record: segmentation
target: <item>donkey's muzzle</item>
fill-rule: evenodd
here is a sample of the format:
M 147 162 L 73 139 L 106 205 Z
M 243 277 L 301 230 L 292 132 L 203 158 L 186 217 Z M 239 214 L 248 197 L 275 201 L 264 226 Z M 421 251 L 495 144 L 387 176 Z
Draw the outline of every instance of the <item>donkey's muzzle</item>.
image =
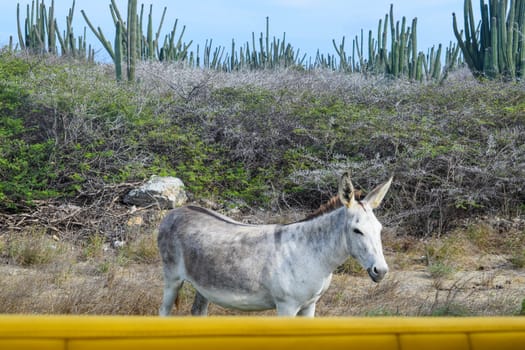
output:
M 377 283 L 381 281 L 384 277 L 388 271 L 388 268 L 378 268 L 375 266 L 373 266 L 369 268 L 368 267 L 367 271 L 370 277 L 373 281 Z

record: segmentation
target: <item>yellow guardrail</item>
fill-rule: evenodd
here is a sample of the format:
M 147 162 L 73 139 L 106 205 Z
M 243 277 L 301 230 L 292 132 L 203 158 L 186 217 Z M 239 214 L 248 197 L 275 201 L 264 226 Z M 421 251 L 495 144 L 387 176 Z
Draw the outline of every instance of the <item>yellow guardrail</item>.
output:
M 302 349 L 330 350 L 341 349 L 421 350 L 484 349 L 509 350 L 525 349 L 525 317 L 426 318 L 397 318 L 393 317 L 363 318 L 318 318 L 314 319 L 296 318 L 244 317 L 210 317 L 206 318 L 178 317 L 165 318 L 153 317 L 85 316 L 44 316 L 4 315 L 0 318 L 0 349 L 76 349 L 116 350 L 151 349 L 229 349 Z

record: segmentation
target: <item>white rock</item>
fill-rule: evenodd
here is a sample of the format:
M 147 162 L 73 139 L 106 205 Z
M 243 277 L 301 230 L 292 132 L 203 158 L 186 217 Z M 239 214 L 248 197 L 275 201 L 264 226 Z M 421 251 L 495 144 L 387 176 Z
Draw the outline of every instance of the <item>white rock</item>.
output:
M 153 175 L 147 183 L 136 189 L 131 190 L 123 199 L 124 203 L 141 207 L 152 206 L 156 206 L 161 209 L 171 209 L 183 205 L 187 200 L 183 182 L 179 179 L 175 177 L 162 177 Z

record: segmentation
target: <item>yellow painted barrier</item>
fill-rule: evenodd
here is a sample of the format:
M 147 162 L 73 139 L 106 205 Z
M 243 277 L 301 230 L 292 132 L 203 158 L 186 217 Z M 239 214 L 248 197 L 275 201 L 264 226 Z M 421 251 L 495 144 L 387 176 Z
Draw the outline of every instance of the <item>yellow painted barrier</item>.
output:
M 337 349 L 426 350 L 438 349 L 443 350 L 464 349 L 483 350 L 488 349 L 507 350 L 525 349 L 525 317 L 467 318 L 336 318 L 296 319 L 260 317 L 211 317 L 207 318 L 177 317 L 167 318 L 149 317 L 85 316 L 31 316 L 5 315 L 0 317 L 0 349 L 62 349 L 74 350 L 89 349 L 103 350 L 134 349 L 189 349 L 193 350 L 202 349 L 300 349 L 333 350 Z

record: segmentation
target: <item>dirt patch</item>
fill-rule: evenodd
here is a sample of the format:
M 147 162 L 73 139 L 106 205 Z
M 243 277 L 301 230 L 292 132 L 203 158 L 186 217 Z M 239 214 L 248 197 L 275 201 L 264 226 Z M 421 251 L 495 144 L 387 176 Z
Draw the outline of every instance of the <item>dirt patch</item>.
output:
M 500 263 L 506 259 L 500 255 L 480 258 L 484 266 L 492 265 L 481 270 L 463 270 L 436 277 L 425 265 L 415 263 L 400 270 L 393 267 L 383 282 L 377 284 L 371 281 L 365 273 L 335 274 L 330 288 L 320 301 L 317 310 L 317 316 L 398 315 L 423 316 L 428 315 L 515 315 L 522 312 L 522 302 L 525 298 L 525 271 Z M 6 264 L 0 266 L 0 313 L 87 314 L 156 315 L 160 304 L 162 289 L 161 263 L 139 264 L 121 262 L 117 252 L 110 250 L 103 256 L 87 261 L 24 267 Z M 194 293 L 190 285 L 185 285 L 182 291 L 180 309 L 173 312 L 178 315 L 189 315 Z M 230 315 L 239 313 L 211 305 L 210 315 Z M 397 256 L 390 254 L 386 260 L 395 261 Z M 274 311 L 252 314 L 275 315 Z
M 331 286 L 317 306 L 317 316 L 360 316 L 399 315 L 406 316 L 451 315 L 456 316 L 479 315 L 515 315 L 520 313 L 521 304 L 525 297 L 525 273 L 521 270 L 499 269 L 488 271 L 460 271 L 447 278 L 436 279 L 423 269 L 391 271 L 386 279 L 377 285 L 367 277 L 344 274 L 335 275 Z M 140 315 L 156 315 L 160 303 L 162 291 L 161 265 L 148 266 L 134 265 L 118 268 L 110 272 L 95 274 L 84 267 L 79 266 L 68 272 L 57 270 L 0 266 L 1 313 L 81 314 Z M 188 284 L 182 289 L 180 309 L 172 312 L 177 315 L 189 315 L 194 291 Z M 234 312 L 211 304 L 210 315 L 275 315 L 274 311 L 251 313 Z
M 394 230 L 386 229 L 383 235 L 385 257 L 391 269 L 386 278 L 378 285 L 351 259 L 334 276 L 332 285 L 317 305 L 317 316 L 365 316 L 388 315 L 418 316 L 435 315 L 516 315 L 524 312 L 522 304 L 525 299 L 525 272 L 523 263 L 525 251 L 525 229 L 521 226 L 503 229 L 493 220 L 480 220 L 439 238 L 417 238 L 409 236 L 398 236 Z M 161 301 L 163 282 L 155 235 L 158 220 L 146 220 L 147 226 L 129 225 L 124 241 L 110 241 L 106 235 L 94 235 L 89 239 L 64 239 L 35 228 L 23 232 L 13 231 L 0 235 L 0 313 L 156 315 Z M 190 315 L 194 292 L 189 284 L 182 288 L 180 309 L 172 311 L 177 315 Z M 210 315 L 246 314 L 210 305 Z M 267 214 L 248 218 L 253 222 L 272 222 L 272 218 Z M 275 311 L 265 311 L 254 315 L 275 315 Z M 292 214 L 280 216 L 280 220 L 298 217 Z

